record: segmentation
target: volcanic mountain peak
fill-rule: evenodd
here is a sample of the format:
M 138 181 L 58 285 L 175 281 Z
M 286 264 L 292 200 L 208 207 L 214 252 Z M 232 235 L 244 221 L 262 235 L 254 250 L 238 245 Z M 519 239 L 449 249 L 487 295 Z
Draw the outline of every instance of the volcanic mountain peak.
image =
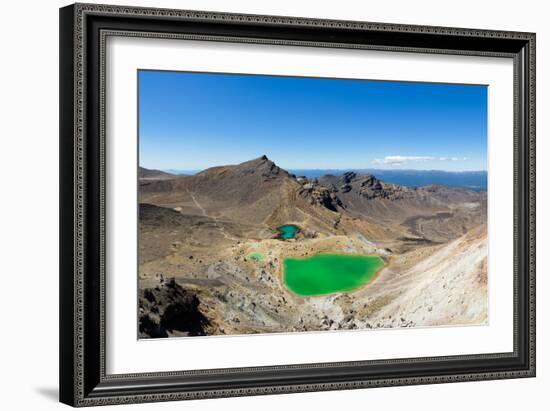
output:
M 258 176 L 272 178 L 279 176 L 289 176 L 289 173 L 277 166 L 273 161 L 269 160 L 267 156 L 263 155 L 264 156 L 234 165 L 229 165 L 213 167 L 204 170 L 197 174 L 197 176 L 208 177 L 237 177 Z
M 246 175 L 251 174 L 258 174 L 263 177 L 270 178 L 275 178 L 279 176 L 287 177 L 291 175 L 285 170 L 279 167 L 265 155 L 260 157 L 240 164 L 235 166 L 235 170 L 240 174 Z

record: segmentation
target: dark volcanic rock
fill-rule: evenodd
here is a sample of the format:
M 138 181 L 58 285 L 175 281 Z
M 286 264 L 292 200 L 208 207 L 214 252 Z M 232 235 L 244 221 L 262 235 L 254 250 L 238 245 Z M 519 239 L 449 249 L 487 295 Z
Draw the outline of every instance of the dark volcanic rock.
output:
M 302 197 L 308 198 L 311 205 L 319 205 L 328 209 L 335 212 L 338 211 L 337 207 L 342 205 L 340 200 L 333 191 L 326 187 L 320 184 L 316 181 L 312 181 L 304 180 L 302 187 L 299 193 Z
M 372 175 L 366 175 L 359 183 L 360 188 L 359 193 L 363 196 L 370 199 L 371 198 L 382 197 L 387 198 L 389 194 L 389 190 L 384 190 L 381 182 Z M 389 189 L 394 187 L 388 186 Z
M 354 172 L 350 171 L 349 172 L 345 172 L 342 177 L 342 182 L 343 180 L 344 184 L 347 184 L 354 180 L 357 176 L 358 175 Z
M 352 190 L 352 186 L 351 185 L 346 183 L 347 184 L 342 185 L 340 188 L 340 190 L 344 193 L 346 193 Z
M 154 288 L 148 288 L 140 290 L 139 297 L 139 334 L 141 338 L 161 338 L 168 337 L 170 332 L 177 331 L 191 336 L 206 335 L 205 329 L 209 324 L 208 320 L 199 309 L 200 302 L 198 297 L 194 292 L 183 289 L 173 278 Z
M 344 173 L 341 177 L 327 175 L 320 178 L 320 184 L 324 185 L 334 192 L 343 194 L 358 195 L 366 199 L 373 199 L 378 198 L 396 200 L 407 198 L 411 198 L 415 196 L 415 189 L 399 186 L 394 184 L 384 183 L 379 180 L 372 174 L 360 175 L 351 171 Z

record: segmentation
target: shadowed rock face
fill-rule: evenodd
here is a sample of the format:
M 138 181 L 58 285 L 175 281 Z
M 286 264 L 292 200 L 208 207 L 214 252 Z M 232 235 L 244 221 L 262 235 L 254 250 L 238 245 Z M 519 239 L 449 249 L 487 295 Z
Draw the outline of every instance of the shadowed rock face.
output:
M 338 211 L 338 207 L 342 205 L 340 199 L 329 189 L 321 185 L 315 181 L 302 180 L 302 185 L 301 189 L 298 193 L 308 201 L 312 205 L 316 205 L 321 206 L 331 211 L 336 212 Z
M 193 336 L 205 335 L 205 328 L 209 323 L 207 319 L 201 312 L 199 308 L 200 302 L 196 294 L 190 291 L 183 289 L 173 278 L 154 288 L 148 288 L 140 290 L 139 295 L 139 308 L 140 312 L 139 321 L 139 333 L 141 338 L 159 338 L 168 337 L 169 333 Z

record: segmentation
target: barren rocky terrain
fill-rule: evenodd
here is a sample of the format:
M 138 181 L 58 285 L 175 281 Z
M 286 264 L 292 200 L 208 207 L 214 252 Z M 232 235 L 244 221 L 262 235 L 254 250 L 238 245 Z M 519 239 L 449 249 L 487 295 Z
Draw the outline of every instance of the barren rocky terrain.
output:
M 487 322 L 487 258 L 486 193 L 439 186 L 412 188 L 386 183 L 371 175 L 360 175 L 352 172 L 313 179 L 292 175 L 264 156 L 241 164 L 210 168 L 192 176 L 177 176 L 153 170 L 140 169 L 139 272 L 139 331 L 142 338 L 179 336 L 237 334 L 470 324 L 481 324 Z M 375 255 L 381 257 L 386 264 L 371 282 L 353 291 L 306 297 L 295 294 L 284 285 L 284 259 L 288 257 L 306 257 L 320 253 Z M 287 224 L 296 225 L 300 229 L 293 239 L 281 239 L 277 227 Z

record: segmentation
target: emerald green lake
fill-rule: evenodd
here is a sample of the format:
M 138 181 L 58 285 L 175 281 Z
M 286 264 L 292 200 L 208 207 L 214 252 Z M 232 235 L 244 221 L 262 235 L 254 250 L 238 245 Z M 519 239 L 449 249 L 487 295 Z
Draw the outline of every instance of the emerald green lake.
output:
M 295 236 L 299 231 L 299 227 L 295 225 L 289 224 L 287 225 L 283 225 L 279 227 L 276 229 L 280 232 L 279 237 L 283 239 L 291 239 L 295 237 Z
M 352 291 L 370 282 L 378 271 L 384 266 L 384 262 L 379 256 L 371 256 L 340 254 L 318 254 L 311 257 L 303 258 L 284 258 L 284 281 L 286 286 L 295 293 L 302 296 L 310 296 Z

